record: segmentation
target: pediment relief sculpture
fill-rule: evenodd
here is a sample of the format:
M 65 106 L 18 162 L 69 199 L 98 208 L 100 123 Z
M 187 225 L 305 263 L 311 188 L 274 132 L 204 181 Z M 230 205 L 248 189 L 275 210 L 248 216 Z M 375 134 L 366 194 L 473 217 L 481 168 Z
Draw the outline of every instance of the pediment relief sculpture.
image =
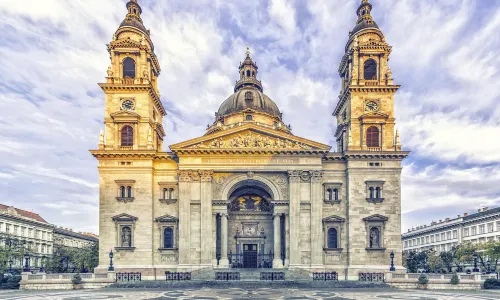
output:
M 309 150 L 313 147 L 299 142 L 277 137 L 276 138 L 250 132 L 249 132 L 245 134 L 240 134 L 226 138 L 219 137 L 207 142 L 201 142 L 193 146 L 195 148 L 206 148 L 210 149 L 231 148 L 258 148 L 281 149 L 300 149 Z

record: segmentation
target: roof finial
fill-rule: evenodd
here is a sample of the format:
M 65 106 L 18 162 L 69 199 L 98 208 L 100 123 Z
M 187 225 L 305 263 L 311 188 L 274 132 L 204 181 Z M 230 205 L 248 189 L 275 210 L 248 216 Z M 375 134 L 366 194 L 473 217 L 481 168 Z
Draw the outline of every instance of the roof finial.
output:
M 362 4 L 367 3 L 369 3 L 369 0 L 362 0 Z
M 248 58 L 250 55 L 250 49 L 248 45 L 247 44 L 246 50 L 247 48 L 246 54 Z

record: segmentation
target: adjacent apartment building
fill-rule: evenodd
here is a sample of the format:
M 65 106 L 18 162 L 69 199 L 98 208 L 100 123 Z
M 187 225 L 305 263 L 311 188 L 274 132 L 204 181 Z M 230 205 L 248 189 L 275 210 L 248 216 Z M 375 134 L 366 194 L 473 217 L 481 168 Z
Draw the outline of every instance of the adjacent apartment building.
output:
M 465 213 L 454 218 L 447 218 L 438 222 L 433 222 L 429 225 L 424 225 L 409 229 L 407 233 L 402 234 L 403 250 L 408 252 L 411 251 L 421 251 L 431 249 L 438 252 L 448 251 L 454 246 L 456 246 L 464 242 L 481 243 L 493 240 L 500 241 L 500 207 L 492 209 L 485 207 L 472 214 Z
M 30 266 L 35 269 L 44 266 L 47 259 L 53 255 L 54 247 L 59 245 L 62 246 L 78 248 L 84 248 L 98 242 L 98 236 L 94 234 L 90 233 L 75 232 L 70 229 L 58 227 L 49 223 L 43 218 L 39 214 L 10 206 L 0 204 L 0 249 L 10 248 L 15 250 L 26 249 L 30 255 Z M 12 257 L 12 268 L 20 268 L 24 263 L 21 257 Z

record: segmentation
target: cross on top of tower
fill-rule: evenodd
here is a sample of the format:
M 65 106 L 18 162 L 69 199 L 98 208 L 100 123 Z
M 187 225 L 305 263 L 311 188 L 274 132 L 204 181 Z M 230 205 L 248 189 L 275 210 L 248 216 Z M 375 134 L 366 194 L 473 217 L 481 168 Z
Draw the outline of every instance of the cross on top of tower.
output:
M 144 25 L 141 17 L 142 9 L 137 0 L 129 0 L 126 5 L 128 13 L 127 14 L 124 20 L 121 24 L 120 27 L 125 27 L 127 26 L 136 28 L 140 30 L 149 36 L 149 32 Z

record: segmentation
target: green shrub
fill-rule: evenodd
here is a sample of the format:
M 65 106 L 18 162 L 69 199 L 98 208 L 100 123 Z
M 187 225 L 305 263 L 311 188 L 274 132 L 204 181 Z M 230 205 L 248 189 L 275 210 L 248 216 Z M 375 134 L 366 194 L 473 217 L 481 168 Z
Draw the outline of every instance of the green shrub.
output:
M 2 284 L 0 285 L 0 289 L 19 289 L 20 286 L 21 276 L 8 276 L 10 277 L 6 277 L 5 276 L 6 280 L 2 280 Z
M 484 283 L 484 289 L 500 289 L 500 280 L 496 279 L 495 279 L 489 278 L 491 279 L 486 279 Z
M 422 273 L 419 277 L 418 279 L 418 283 L 424 285 L 428 284 L 428 280 L 429 281 L 427 277 L 427 276 Z
M 77 275 L 76 273 L 72 279 L 72 283 L 75 284 L 81 284 L 83 282 L 81 277 L 79 273 L 77 273 Z
M 454 272 L 452 278 L 451 276 L 450 283 L 453 285 L 458 285 L 460 282 L 460 280 L 456 272 Z

